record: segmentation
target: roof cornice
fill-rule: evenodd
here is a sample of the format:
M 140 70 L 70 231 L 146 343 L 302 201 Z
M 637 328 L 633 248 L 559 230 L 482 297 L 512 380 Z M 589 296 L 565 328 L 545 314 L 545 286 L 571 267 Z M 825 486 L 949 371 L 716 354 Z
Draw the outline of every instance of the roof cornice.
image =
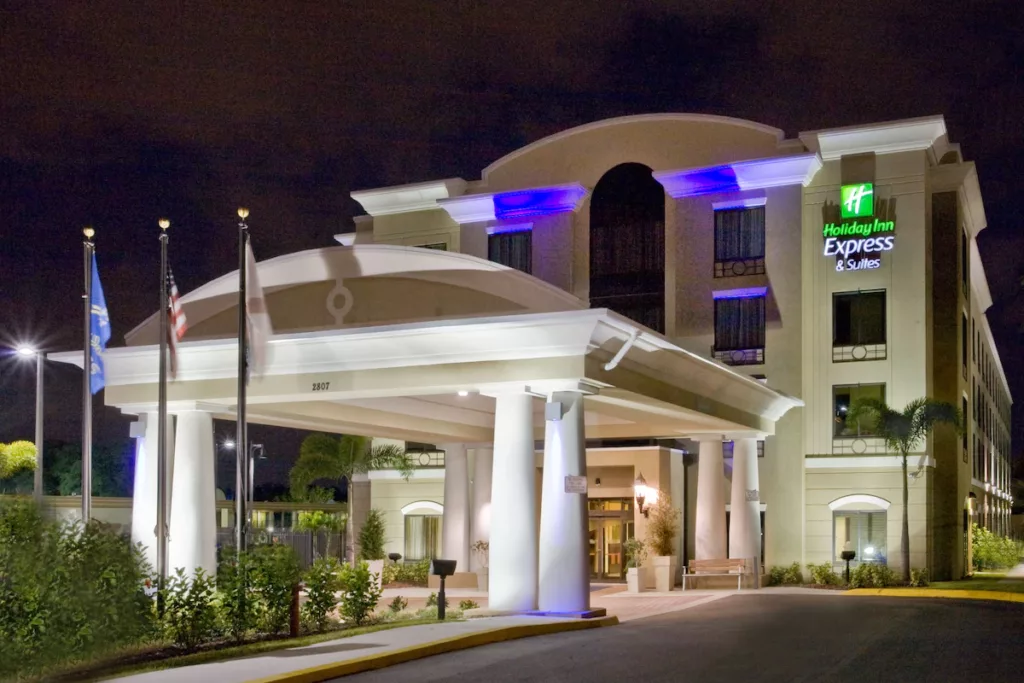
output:
M 509 191 L 505 192 L 468 195 L 436 202 L 459 224 L 541 216 L 578 210 L 588 193 L 587 189 L 578 183 L 566 184 Z
M 442 180 L 351 192 L 351 196 L 372 216 L 392 215 L 432 209 L 436 209 L 438 200 L 459 196 L 465 191 L 467 182 L 460 178 L 450 178 Z
M 715 193 L 809 184 L 822 165 L 822 159 L 815 153 L 805 153 L 799 155 L 740 161 L 719 166 L 656 172 L 652 175 L 665 189 L 670 196 L 677 199 L 684 197 Z
M 931 149 L 947 132 L 943 116 L 926 117 L 886 122 L 866 125 L 805 132 L 798 135 L 808 148 L 819 151 L 822 159 L 826 161 L 838 159 L 843 156 L 866 153 L 886 154 Z

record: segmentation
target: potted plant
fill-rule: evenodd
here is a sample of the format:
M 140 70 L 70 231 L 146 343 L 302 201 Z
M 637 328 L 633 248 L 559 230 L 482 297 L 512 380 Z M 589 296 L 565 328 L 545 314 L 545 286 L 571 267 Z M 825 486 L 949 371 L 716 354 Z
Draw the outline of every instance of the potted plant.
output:
M 642 567 L 648 556 L 647 543 L 634 537 L 626 541 L 623 547 L 626 559 L 627 575 L 627 591 L 631 593 L 640 593 L 646 588 L 646 578 L 647 568 Z
M 370 509 L 360 531 L 358 540 L 359 548 L 359 559 L 368 562 L 370 572 L 379 590 L 381 586 L 385 556 L 385 529 L 382 511 L 375 509 Z
M 477 572 L 478 590 L 487 592 L 489 588 L 489 541 L 478 540 L 472 544 L 472 550 L 478 557 L 479 565 Z
M 662 493 L 651 507 L 647 528 L 647 533 L 653 556 L 653 564 L 655 576 L 655 584 L 657 592 L 669 592 L 673 587 L 678 563 L 674 551 L 674 544 L 680 530 L 680 510 L 672 506 L 666 494 Z

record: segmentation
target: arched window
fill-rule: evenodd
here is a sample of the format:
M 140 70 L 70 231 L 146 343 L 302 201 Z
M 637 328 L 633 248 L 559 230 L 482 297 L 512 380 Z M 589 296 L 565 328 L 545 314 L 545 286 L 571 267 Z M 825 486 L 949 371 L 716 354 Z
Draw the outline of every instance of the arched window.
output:
M 404 559 L 411 562 L 431 558 L 440 557 L 441 553 L 441 533 L 443 506 L 433 501 L 417 501 L 407 505 L 402 508 L 404 532 Z
M 887 564 L 887 511 L 891 503 L 882 498 L 868 494 L 853 494 L 832 501 L 829 506 L 833 514 L 833 562 L 841 562 L 841 553 L 848 542 L 856 554 L 855 563 L 868 563 Z
M 608 308 L 659 332 L 665 332 L 664 230 L 665 206 L 663 187 L 653 178 L 649 167 L 635 163 L 625 163 L 614 167 L 604 174 L 593 191 L 590 212 L 590 301 L 593 308 Z

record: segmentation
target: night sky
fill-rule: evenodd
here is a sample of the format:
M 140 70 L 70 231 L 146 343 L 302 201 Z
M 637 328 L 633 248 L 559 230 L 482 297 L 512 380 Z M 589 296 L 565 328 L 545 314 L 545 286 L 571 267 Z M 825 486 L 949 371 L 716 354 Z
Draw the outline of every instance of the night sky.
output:
M 489 162 L 531 141 L 575 125 L 620 115 L 665 111 L 725 114 L 778 126 L 786 133 L 942 113 L 952 138 L 977 165 L 990 227 L 978 238 L 995 303 L 988 313 L 1012 387 L 1024 408 L 1024 236 L 1016 203 L 1024 161 L 1023 2 L 888 1 L 884 2 L 753 1 L 678 2 L 434 1 L 314 2 L 59 2 L 3 0 L 0 13 L 0 343 L 42 339 L 50 350 L 81 348 L 81 227 L 94 224 L 99 262 L 116 344 L 158 306 L 158 217 L 171 218 L 171 261 L 179 288 L 186 292 L 234 268 L 236 261 L 235 207 L 248 206 L 257 259 L 329 245 L 359 211 L 350 190 L 457 176 L 474 180 Z M 33 437 L 33 379 L 29 366 L 0 357 L 0 441 Z M 80 439 L 80 372 L 50 365 L 46 426 L 48 438 Z M 281 477 L 294 453 L 296 437 L 277 433 L 271 464 L 257 472 L 265 480 Z M 127 420 L 112 409 L 96 408 L 97 439 L 123 438 Z M 1015 453 L 1024 449 L 1024 410 L 1015 410 Z M 225 436 L 234 425 L 217 424 Z

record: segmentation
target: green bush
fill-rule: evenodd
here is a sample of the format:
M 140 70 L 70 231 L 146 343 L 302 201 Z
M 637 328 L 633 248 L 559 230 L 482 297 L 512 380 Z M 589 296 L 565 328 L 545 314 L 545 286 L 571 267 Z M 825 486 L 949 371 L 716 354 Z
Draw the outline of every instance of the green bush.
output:
M 842 581 L 841 577 L 835 572 L 831 562 L 826 562 L 816 565 L 809 565 L 808 568 L 811 575 L 812 583 L 818 585 L 833 586 L 840 585 Z
M 634 537 L 626 541 L 623 545 L 623 550 L 627 561 L 626 568 L 637 568 L 643 565 L 647 558 L 648 554 L 647 544 L 643 541 Z
M 850 584 L 850 588 L 882 588 L 894 586 L 898 583 L 898 579 L 894 571 L 886 565 L 871 563 L 863 563 L 851 571 Z
M 460 601 L 458 610 L 463 611 L 479 608 L 479 604 L 474 601 L 470 599 Z
M 929 575 L 927 569 L 911 569 L 910 587 L 927 587 L 929 584 Z
M 313 631 L 323 631 L 331 624 L 330 616 L 337 606 L 338 602 L 336 594 L 341 588 L 341 582 L 338 576 L 340 564 L 335 558 L 318 558 L 313 564 L 306 575 L 305 580 L 307 599 L 302 608 L 302 616 L 309 629 Z
M 674 547 L 674 543 L 680 532 L 681 516 L 680 510 L 672 506 L 667 495 L 663 493 L 651 507 L 647 526 L 648 542 L 652 553 L 656 556 L 672 556 Z
M 385 564 L 382 574 L 382 585 L 388 585 L 394 583 L 403 583 L 418 586 L 426 586 L 429 572 L 430 560 L 426 559 L 413 563 L 397 564 L 395 563 Z
M 367 562 L 357 562 L 355 567 L 346 564 L 342 566 L 339 576 L 343 592 L 340 605 L 340 611 L 346 622 L 360 626 L 373 611 L 381 597 L 381 590 L 371 574 Z
M 155 633 L 152 602 L 143 591 L 150 572 L 139 547 L 107 525 L 94 521 L 85 526 L 46 521 L 33 504 L 19 501 L 0 504 L 0 679 L 32 674 L 68 663 L 106 654 L 148 639 Z
M 797 561 L 787 567 L 781 566 L 774 566 L 769 570 L 768 575 L 767 585 L 771 586 L 786 585 L 798 585 L 803 583 L 803 576 L 801 566 Z
M 359 555 L 359 560 L 382 560 L 386 558 L 385 545 L 386 541 L 385 534 L 385 526 L 383 514 L 380 510 L 370 509 L 358 535 Z
M 258 627 L 261 632 L 272 635 L 281 632 L 289 624 L 293 588 L 301 580 L 301 570 L 297 556 L 291 547 L 279 544 L 259 545 L 250 552 L 253 588 L 259 596 L 259 612 Z
M 259 596 L 254 592 L 252 558 L 248 553 L 237 554 L 233 552 L 225 553 L 219 565 L 216 581 L 218 592 L 218 606 L 225 633 L 237 642 L 241 642 L 258 626 L 259 604 Z
M 994 534 L 984 527 L 974 524 L 972 528 L 972 550 L 973 566 L 975 570 L 985 570 L 1011 568 L 1019 562 L 1020 554 L 1017 542 L 1011 539 Z
M 428 597 L 426 603 L 426 607 L 438 607 L 438 595 L 436 592 L 432 592 Z M 446 596 L 444 605 L 445 604 L 445 608 L 449 607 L 449 601 Z
M 416 611 L 415 617 L 421 619 L 438 619 L 438 609 L 437 605 L 432 605 Z M 464 617 L 461 611 L 456 609 L 448 609 L 446 606 L 446 619 L 460 619 Z
M 396 596 L 389 604 L 388 609 L 393 614 L 399 613 L 406 609 L 408 605 L 408 601 L 402 596 Z
M 207 575 L 201 568 L 197 568 L 194 576 L 188 578 L 180 568 L 168 580 L 163 592 L 164 608 L 163 620 L 167 637 L 180 647 L 188 651 L 195 650 L 198 646 L 217 635 L 218 617 L 215 601 L 215 584 L 213 578 Z

